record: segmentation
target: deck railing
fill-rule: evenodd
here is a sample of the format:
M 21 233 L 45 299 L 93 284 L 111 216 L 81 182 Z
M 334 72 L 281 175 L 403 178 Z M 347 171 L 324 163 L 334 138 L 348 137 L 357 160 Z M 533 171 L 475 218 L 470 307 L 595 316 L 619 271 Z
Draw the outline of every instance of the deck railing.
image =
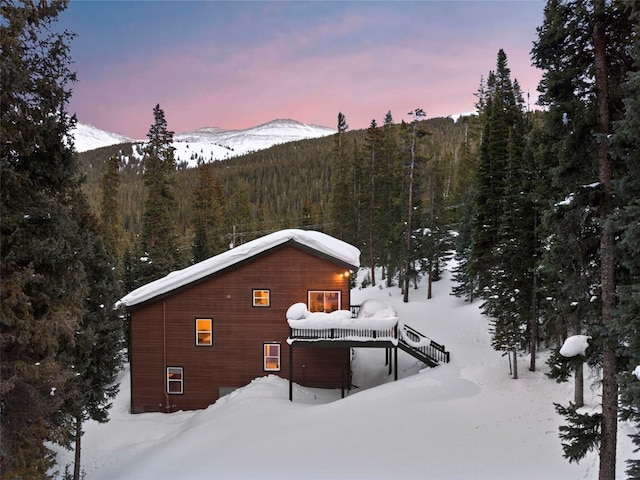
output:
M 373 342 L 377 341 L 384 342 L 391 342 L 406 352 L 421 360 L 430 366 L 434 366 L 441 362 L 448 363 L 450 359 L 450 354 L 443 345 L 436 342 L 414 329 L 405 324 L 400 327 L 402 332 L 398 331 L 399 326 L 383 329 L 359 328 L 327 328 L 323 329 L 299 328 L 290 328 L 290 341 L 338 341 Z M 357 317 L 361 305 L 351 305 L 350 310 L 353 318 Z
M 411 345 L 411 343 L 400 340 L 400 342 L 407 346 L 407 347 L 420 352 L 427 357 L 440 362 L 448 363 L 450 360 L 450 353 L 446 350 L 445 346 L 438 343 L 405 324 L 403 327 L 403 334 L 407 336 L 412 343 L 419 343 L 425 339 L 429 340 L 428 345 L 417 346 Z
M 384 329 L 376 329 L 364 328 L 360 329 L 350 328 L 305 329 L 303 328 L 290 328 L 290 339 L 295 340 L 304 340 L 308 341 L 323 340 L 345 340 L 377 341 L 388 341 L 397 339 L 397 329 L 395 327 Z

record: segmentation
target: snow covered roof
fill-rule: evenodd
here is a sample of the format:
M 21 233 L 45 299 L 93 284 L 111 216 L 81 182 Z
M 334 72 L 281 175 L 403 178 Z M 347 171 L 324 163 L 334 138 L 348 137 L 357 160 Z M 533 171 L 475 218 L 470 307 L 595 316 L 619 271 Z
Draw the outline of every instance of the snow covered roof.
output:
M 120 299 L 117 305 L 134 306 L 199 280 L 249 258 L 290 241 L 294 242 L 331 257 L 339 261 L 356 268 L 360 266 L 360 250 L 347 243 L 321 232 L 296 229 L 288 229 L 276 232 L 246 243 L 184 269 L 172 272 L 166 276 L 138 288 Z

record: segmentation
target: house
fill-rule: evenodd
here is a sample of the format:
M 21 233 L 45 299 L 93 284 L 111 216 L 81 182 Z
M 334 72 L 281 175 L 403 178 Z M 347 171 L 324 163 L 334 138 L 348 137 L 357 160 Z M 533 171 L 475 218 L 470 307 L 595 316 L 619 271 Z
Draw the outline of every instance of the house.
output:
M 131 413 L 164 412 L 205 408 L 227 393 L 265 375 L 274 374 L 295 379 L 301 385 L 322 388 L 343 388 L 350 372 L 350 351 L 343 345 L 296 349 L 294 360 L 286 313 L 292 305 L 303 303 L 309 312 L 350 311 L 350 277 L 359 267 L 360 250 L 321 232 L 292 229 L 279 231 L 247 243 L 143 286 L 123 297 L 119 303 L 126 308 L 130 322 Z

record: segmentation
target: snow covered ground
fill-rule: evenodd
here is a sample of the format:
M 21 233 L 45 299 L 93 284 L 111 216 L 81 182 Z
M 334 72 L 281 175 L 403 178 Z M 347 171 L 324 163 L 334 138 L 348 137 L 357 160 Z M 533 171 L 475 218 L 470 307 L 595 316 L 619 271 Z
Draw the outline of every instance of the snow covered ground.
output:
M 479 304 L 468 304 L 450 295 L 449 273 L 434 285 L 434 298 L 427 300 L 424 286 L 410 292 L 410 303 L 403 303 L 399 289 L 372 287 L 352 291 L 352 304 L 371 298 L 391 303 L 402 321 L 446 346 L 451 353 L 451 363 L 430 370 L 403 352 L 399 352 L 400 379 L 394 383 L 384 363 L 384 350 L 360 349 L 355 351 L 353 383 L 358 387 L 341 400 L 339 391 L 294 387 L 294 403 L 288 401 L 288 381 L 273 375 L 259 378 L 202 411 L 129 415 L 129 371 L 122 371 L 120 393 L 115 401 L 107 424 L 87 423 L 83 441 L 82 458 L 87 480 L 240 479 L 356 479 L 526 480 L 597 479 L 598 456 L 594 453 L 577 465 L 564 460 L 558 435 L 560 420 L 551 402 L 568 403 L 573 397 L 571 384 L 559 385 L 545 377 L 545 353 L 538 357 L 539 372 L 528 372 L 528 356 L 519 360 L 519 380 L 511 379 L 508 359 L 491 349 L 487 318 L 480 315 Z M 617 478 L 625 478 L 626 458 L 639 458 L 627 436 L 633 427 L 621 423 L 619 430 Z M 596 408 L 599 392 L 595 387 L 584 392 L 588 408 Z M 59 452 L 61 467 L 73 461 L 73 452 Z

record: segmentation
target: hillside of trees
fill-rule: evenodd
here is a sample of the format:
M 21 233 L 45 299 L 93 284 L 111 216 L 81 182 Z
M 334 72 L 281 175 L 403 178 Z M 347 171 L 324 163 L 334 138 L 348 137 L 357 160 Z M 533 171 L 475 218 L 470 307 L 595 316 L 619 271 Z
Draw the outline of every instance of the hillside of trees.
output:
M 236 158 L 211 162 L 210 169 L 222 184 L 227 203 L 225 224 L 218 226 L 220 233 L 231 238 L 235 229 L 237 240 L 242 241 L 283 228 L 314 228 L 331 231 L 329 204 L 332 188 L 332 149 L 335 141 L 333 136 L 287 143 Z M 142 215 L 146 193 L 142 176 L 143 166 L 138 156 L 133 155 L 134 144 L 120 144 L 79 153 L 80 164 L 86 179 L 83 187 L 94 213 L 101 216 L 102 184 L 109 159 L 117 156 L 120 160 L 120 179 L 117 201 L 125 237 L 129 243 L 142 232 Z M 477 117 L 464 117 L 455 122 L 449 118 L 428 119 L 423 122 L 427 136 L 418 146 L 423 159 L 419 168 L 426 168 L 431 160 L 448 162 L 449 177 L 448 202 L 453 208 L 459 188 L 465 188 L 465 176 L 470 181 L 470 172 L 464 172 L 463 156 L 476 148 L 477 141 L 469 131 L 477 128 Z M 178 168 L 175 177 L 176 191 L 180 192 L 178 204 L 177 227 L 181 247 L 185 248 L 191 246 L 193 231 L 193 207 L 197 195 L 198 169 Z M 351 153 L 364 147 L 366 130 L 347 131 L 345 135 Z M 249 203 L 232 211 L 245 194 Z M 394 125 L 399 132 L 400 125 Z

